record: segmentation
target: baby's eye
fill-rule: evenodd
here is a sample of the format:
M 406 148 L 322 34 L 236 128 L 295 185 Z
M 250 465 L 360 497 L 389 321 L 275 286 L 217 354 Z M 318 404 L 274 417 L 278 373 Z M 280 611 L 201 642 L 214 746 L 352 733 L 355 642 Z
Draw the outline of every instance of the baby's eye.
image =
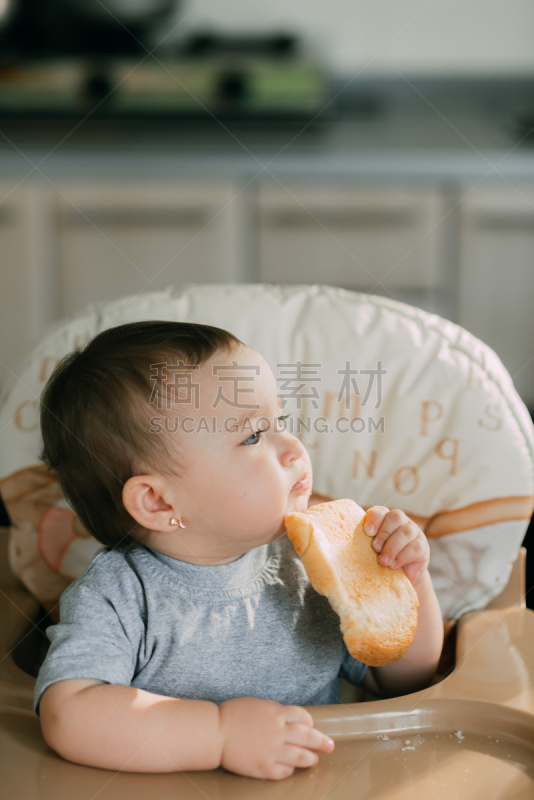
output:
M 242 444 L 247 445 L 255 445 L 259 443 L 262 434 L 268 431 L 270 427 L 268 424 L 266 428 L 259 429 L 253 433 L 242 442 Z M 283 422 L 291 415 L 278 416 L 280 417 L 275 418 L 275 431 L 278 432 L 284 429 Z
M 261 436 L 268 428 L 263 429 L 259 429 L 253 433 L 242 442 L 243 445 L 255 445 L 259 443 Z

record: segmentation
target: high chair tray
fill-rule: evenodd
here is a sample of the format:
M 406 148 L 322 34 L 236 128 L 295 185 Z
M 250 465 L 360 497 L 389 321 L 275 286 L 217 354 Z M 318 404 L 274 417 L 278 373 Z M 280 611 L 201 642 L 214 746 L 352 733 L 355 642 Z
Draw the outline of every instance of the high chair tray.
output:
M 146 800 L 147 796 L 165 800 L 263 800 L 311 798 L 318 800 L 358 800 L 371 797 L 383 800 L 467 800 L 471 798 L 529 800 L 534 796 L 534 612 L 518 606 L 470 613 L 459 622 L 456 665 L 450 676 L 427 690 L 395 699 L 309 708 L 319 728 L 337 740 L 333 754 L 321 756 L 318 766 L 308 770 L 299 770 L 282 782 L 259 781 L 219 771 L 147 775 L 96 769 L 68 763 L 51 751 L 43 741 L 38 721 L 32 711 L 33 679 L 16 667 L 10 672 L 0 668 L 0 767 L 4 797 L 24 800 Z
M 397 712 L 367 713 L 353 718 L 355 729 L 351 735 L 337 741 L 334 753 L 321 758 L 319 765 L 309 770 L 299 770 L 282 782 L 264 782 L 222 772 L 176 773 L 161 775 L 148 775 L 100 770 L 67 763 L 47 749 L 42 741 L 37 720 L 26 714 L 5 713 L 0 715 L 0 731 L 5 797 L 50 800 L 93 800 L 145 800 L 148 795 L 160 800 L 234 798 L 267 798 L 332 798 L 342 800 L 379 797 L 383 800 L 450 800 L 454 798 L 469 798 L 531 800 L 534 792 L 534 716 L 516 709 L 480 701 L 455 701 L 437 700 L 418 706 L 408 713 Z

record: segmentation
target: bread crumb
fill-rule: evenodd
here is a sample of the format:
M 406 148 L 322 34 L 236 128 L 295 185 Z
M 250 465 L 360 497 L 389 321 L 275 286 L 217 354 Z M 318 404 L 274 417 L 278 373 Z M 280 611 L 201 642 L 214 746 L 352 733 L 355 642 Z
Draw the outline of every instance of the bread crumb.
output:
M 454 734 L 457 738 L 459 742 L 464 740 L 465 738 L 463 735 L 461 730 L 457 731 Z

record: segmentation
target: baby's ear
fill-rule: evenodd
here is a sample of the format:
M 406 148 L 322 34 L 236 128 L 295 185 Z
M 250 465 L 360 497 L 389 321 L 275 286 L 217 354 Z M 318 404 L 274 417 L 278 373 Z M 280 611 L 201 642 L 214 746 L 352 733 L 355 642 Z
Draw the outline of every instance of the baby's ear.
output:
M 157 480 L 152 475 L 138 475 L 132 477 L 125 483 L 122 493 L 123 504 L 130 515 L 145 529 L 156 531 L 169 531 L 169 516 L 175 516 L 173 509 L 164 499 Z

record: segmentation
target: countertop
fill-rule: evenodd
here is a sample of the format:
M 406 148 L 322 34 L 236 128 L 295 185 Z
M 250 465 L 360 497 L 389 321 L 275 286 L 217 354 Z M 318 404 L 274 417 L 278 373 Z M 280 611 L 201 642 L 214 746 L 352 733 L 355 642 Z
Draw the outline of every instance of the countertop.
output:
M 534 78 L 454 81 L 358 80 L 354 78 L 332 84 L 324 109 L 309 120 L 251 122 L 211 117 L 200 123 L 188 121 L 156 122 L 142 121 L 118 122 L 95 119 L 92 114 L 79 121 L 54 122 L 36 119 L 25 122 L 0 121 L 0 174 L 3 179 L 19 179 L 29 176 L 42 180 L 124 178 L 155 180 L 190 176 L 201 179 L 234 179 L 242 181 L 292 176 L 296 179 L 313 180 L 323 177 L 340 181 L 358 179 L 427 182 L 471 182 L 486 179 L 534 181 L 534 118 Z

